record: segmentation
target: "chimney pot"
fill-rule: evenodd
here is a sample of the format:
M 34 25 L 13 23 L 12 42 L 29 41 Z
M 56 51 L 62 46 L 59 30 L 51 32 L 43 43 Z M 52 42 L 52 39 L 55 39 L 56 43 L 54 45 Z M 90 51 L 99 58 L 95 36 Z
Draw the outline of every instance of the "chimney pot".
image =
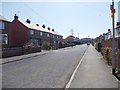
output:
M 30 24 L 32 22 L 28 19 L 25 21 Z
M 45 25 L 42 25 L 43 28 L 45 28 Z
M 111 30 L 112 29 L 108 29 L 108 34 Z
M 48 27 L 48 30 L 50 30 L 50 27 Z
M 15 13 L 14 19 L 18 19 L 18 17 Z
M 54 29 L 51 30 L 54 32 Z
M 39 26 L 39 24 L 36 24 L 36 26 Z
M 117 26 L 119 26 L 120 24 L 120 22 L 117 22 Z

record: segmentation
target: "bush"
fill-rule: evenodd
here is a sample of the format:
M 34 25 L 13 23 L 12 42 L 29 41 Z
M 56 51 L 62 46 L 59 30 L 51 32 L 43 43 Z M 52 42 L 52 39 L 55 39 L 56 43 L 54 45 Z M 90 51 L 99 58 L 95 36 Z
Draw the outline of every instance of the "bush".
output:
M 49 44 L 47 41 L 44 41 L 42 45 L 42 49 L 45 50 L 50 50 L 51 48 L 50 42 Z

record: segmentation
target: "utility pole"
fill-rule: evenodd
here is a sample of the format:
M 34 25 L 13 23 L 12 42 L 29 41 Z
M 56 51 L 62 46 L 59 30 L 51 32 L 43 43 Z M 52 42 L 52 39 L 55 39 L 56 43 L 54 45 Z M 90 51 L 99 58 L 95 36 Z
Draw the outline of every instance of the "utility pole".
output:
M 115 53 L 115 34 L 114 25 L 114 21 L 115 15 L 114 17 L 115 12 L 114 5 L 114 0 L 112 0 L 112 5 L 110 5 L 111 12 L 112 22 L 113 35 L 112 42 L 112 74 L 115 75 L 116 67 Z
M 71 34 L 73 37 L 73 29 L 71 29 Z
M 73 40 L 73 29 L 71 29 L 71 33 L 72 37 L 71 38 L 71 42 L 70 42 L 72 46 Z
M 79 32 L 78 34 L 78 39 L 79 37 Z

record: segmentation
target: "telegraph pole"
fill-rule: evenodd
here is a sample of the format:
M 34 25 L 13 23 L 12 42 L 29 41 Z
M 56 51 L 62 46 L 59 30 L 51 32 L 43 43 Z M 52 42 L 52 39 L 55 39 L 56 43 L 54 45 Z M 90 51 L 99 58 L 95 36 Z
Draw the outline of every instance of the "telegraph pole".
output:
M 71 34 L 73 37 L 73 29 L 71 29 Z
M 79 37 L 79 32 L 78 34 L 78 39 Z
M 114 17 L 115 12 L 114 5 L 114 0 L 112 0 L 112 5 L 110 5 L 111 12 L 112 22 L 113 35 L 112 42 L 112 74 L 115 75 L 116 67 L 115 53 L 115 32 L 114 25 L 114 21 L 115 15 Z

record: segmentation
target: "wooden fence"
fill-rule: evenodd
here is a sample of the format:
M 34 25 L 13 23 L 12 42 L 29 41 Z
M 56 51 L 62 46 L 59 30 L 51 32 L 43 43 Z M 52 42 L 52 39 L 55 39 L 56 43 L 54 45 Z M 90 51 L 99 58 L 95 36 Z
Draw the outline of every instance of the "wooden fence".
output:
M 26 54 L 38 52 L 41 52 L 41 47 L 31 47 L 27 48 L 21 47 L 16 47 L 14 48 L 2 48 L 0 51 L 0 58 L 5 58 L 15 56 Z

